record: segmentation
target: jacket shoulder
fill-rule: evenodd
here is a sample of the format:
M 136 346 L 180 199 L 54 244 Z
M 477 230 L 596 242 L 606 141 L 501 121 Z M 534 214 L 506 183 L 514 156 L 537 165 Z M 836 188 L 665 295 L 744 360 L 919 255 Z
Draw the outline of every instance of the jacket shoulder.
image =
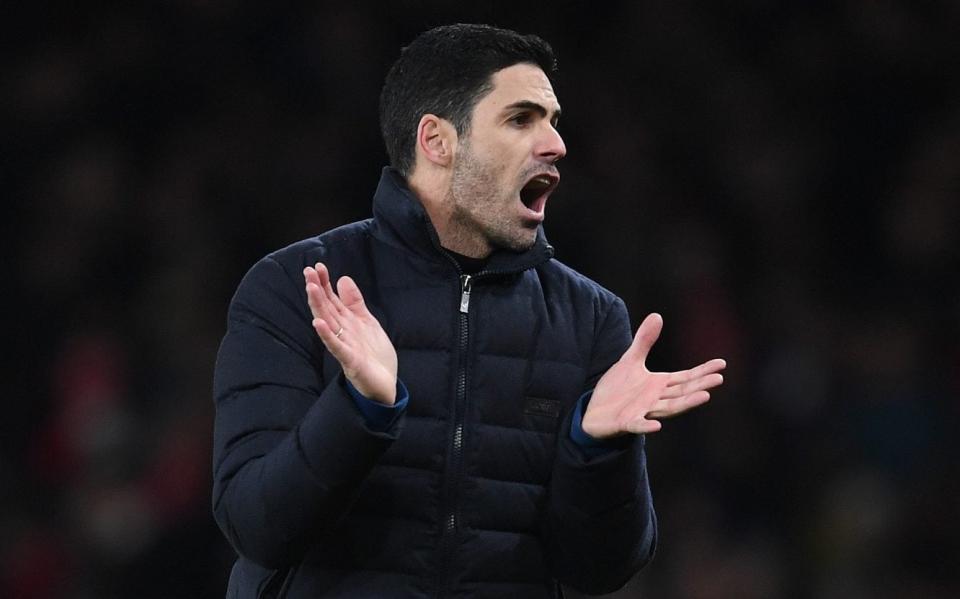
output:
M 369 221 L 360 221 L 336 228 L 317 236 L 299 241 L 265 255 L 250 267 L 242 279 L 231 301 L 230 317 L 235 317 L 245 313 L 262 314 L 275 314 L 279 302 L 287 302 L 299 307 L 306 307 L 306 298 L 303 289 L 303 269 L 322 260 L 334 273 L 344 267 L 344 260 L 357 260 L 369 231 Z
M 299 277 L 302 270 L 305 266 L 314 264 L 318 261 L 323 261 L 337 258 L 342 255 L 347 256 L 354 254 L 358 247 L 365 243 L 370 234 L 372 223 L 372 218 L 340 226 L 316 236 L 298 241 L 268 254 L 263 258 L 277 263 L 288 272 L 293 272 Z
M 574 299 L 581 301 L 591 301 L 599 308 L 604 311 L 612 305 L 623 302 L 617 295 L 592 279 L 553 257 L 537 269 L 541 282 L 545 289 L 572 295 Z

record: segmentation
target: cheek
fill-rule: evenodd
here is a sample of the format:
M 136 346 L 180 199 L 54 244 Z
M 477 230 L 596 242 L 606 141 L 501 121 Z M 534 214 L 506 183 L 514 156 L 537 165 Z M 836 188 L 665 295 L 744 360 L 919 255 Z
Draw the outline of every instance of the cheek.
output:
M 496 173 L 500 186 L 507 190 L 517 191 L 517 184 L 524 165 L 524 161 L 517 154 L 516 148 L 504 147 L 500 153 L 494 157 L 491 163 L 491 172 Z
M 491 194 L 504 195 L 509 195 L 516 191 L 515 186 L 516 172 L 512 165 L 502 155 L 498 156 L 492 156 L 485 160 L 482 169 L 484 173 L 484 177 L 489 185 Z
M 523 164 L 526 154 L 521 148 L 524 145 L 521 139 L 505 136 L 498 136 L 488 140 L 483 145 L 483 160 L 493 169 L 499 172 L 506 172 Z

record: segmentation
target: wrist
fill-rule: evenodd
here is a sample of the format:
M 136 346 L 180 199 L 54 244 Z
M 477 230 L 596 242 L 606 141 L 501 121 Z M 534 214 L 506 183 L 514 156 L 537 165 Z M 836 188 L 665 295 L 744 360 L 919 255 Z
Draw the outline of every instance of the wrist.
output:
M 584 427 L 584 415 L 592 395 L 592 391 L 588 391 L 581 396 L 578 401 L 571 416 L 570 437 L 578 445 L 582 447 L 597 446 L 602 445 L 602 441 L 591 435 Z
M 405 410 L 409 400 L 409 393 L 399 378 L 396 383 L 396 402 L 392 405 L 386 405 L 363 396 L 344 376 L 344 384 L 353 400 L 355 405 L 363 416 L 367 425 L 371 430 L 379 432 L 387 431 L 398 421 Z
M 360 384 L 349 377 L 345 377 L 349 385 L 367 400 L 389 407 L 394 407 L 397 397 L 397 381 L 396 379 L 387 387 L 388 391 L 384 389 L 369 388 L 365 385 Z
M 582 411 L 580 414 L 580 430 L 592 440 L 598 441 L 604 438 L 603 432 L 593 427 L 593 420 L 590 419 L 589 403 L 590 397 L 586 397 L 581 407 Z
M 590 401 L 593 395 L 585 397 L 585 401 L 581 415 L 580 426 L 582 432 L 598 442 L 606 442 L 617 438 L 623 436 L 624 432 L 618 430 L 612 426 L 610 422 L 605 422 L 602 413 L 599 417 L 596 409 L 591 410 Z
M 592 459 L 607 455 L 624 447 L 624 443 L 630 441 L 621 437 L 598 438 L 591 435 L 583 428 L 583 416 L 592 397 L 592 390 L 581 396 L 572 414 L 569 437 L 587 459 Z

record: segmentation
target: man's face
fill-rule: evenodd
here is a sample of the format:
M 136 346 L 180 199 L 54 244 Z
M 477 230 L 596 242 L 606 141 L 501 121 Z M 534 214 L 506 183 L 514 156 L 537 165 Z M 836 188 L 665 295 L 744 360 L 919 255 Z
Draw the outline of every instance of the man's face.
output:
M 538 225 L 544 220 L 546 201 L 560 180 L 555 164 L 567 152 L 556 127 L 560 107 L 549 80 L 540 68 L 529 64 L 517 64 L 496 72 L 492 77 L 493 89 L 477 103 L 473 111 L 471 125 L 466 135 L 459 142 L 453 166 L 450 194 L 453 209 L 451 227 L 463 243 L 459 246 L 474 249 L 470 254 L 483 255 L 498 247 L 522 252 L 534 244 Z

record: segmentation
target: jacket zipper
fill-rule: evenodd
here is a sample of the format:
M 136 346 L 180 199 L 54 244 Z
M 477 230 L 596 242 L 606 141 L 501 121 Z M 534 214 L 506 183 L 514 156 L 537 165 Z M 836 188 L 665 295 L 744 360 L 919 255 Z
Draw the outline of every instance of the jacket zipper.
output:
M 485 279 L 507 274 L 511 271 L 486 270 L 473 274 L 463 274 L 455 260 L 446 254 L 460 275 L 459 334 L 456 400 L 454 407 L 454 431 L 451 443 L 450 463 L 445 471 L 446 483 L 441 501 L 444 518 L 439 546 L 440 560 L 438 583 L 435 597 L 444 597 L 452 583 L 451 567 L 454 562 L 454 555 L 456 535 L 460 527 L 459 494 L 463 470 L 464 425 L 467 401 L 467 355 L 469 340 L 469 318 L 470 302 L 473 282 L 481 277 Z
M 467 387 L 466 383 L 467 353 L 469 336 L 468 321 L 470 298 L 473 280 L 527 270 L 536 265 L 532 263 L 521 268 L 494 270 L 483 270 L 472 275 L 462 273 L 459 263 L 443 248 L 435 229 L 430 224 L 429 217 L 423 215 L 430 240 L 437 252 L 448 260 L 460 276 L 459 336 L 459 355 L 457 389 L 457 396 L 454 408 L 454 434 L 451 443 L 451 463 L 444 473 L 446 482 L 441 499 L 441 506 L 445 515 L 440 542 L 440 563 L 436 597 L 442 597 L 451 583 L 449 570 L 451 566 L 455 535 L 459 525 L 459 487 L 463 469 L 462 451 Z M 553 257 L 553 247 L 546 244 L 544 260 L 548 260 Z
M 469 338 L 469 308 L 473 276 L 468 274 L 461 274 L 460 279 L 459 332 L 456 401 L 454 407 L 454 432 L 451 444 L 451 458 L 448 474 L 448 489 L 444 506 L 445 518 L 441 541 L 441 583 L 438 589 L 438 596 L 443 596 L 450 583 L 450 568 L 456 535 L 459 525 L 459 491 L 463 470 L 463 436 L 467 394 L 467 353 Z

